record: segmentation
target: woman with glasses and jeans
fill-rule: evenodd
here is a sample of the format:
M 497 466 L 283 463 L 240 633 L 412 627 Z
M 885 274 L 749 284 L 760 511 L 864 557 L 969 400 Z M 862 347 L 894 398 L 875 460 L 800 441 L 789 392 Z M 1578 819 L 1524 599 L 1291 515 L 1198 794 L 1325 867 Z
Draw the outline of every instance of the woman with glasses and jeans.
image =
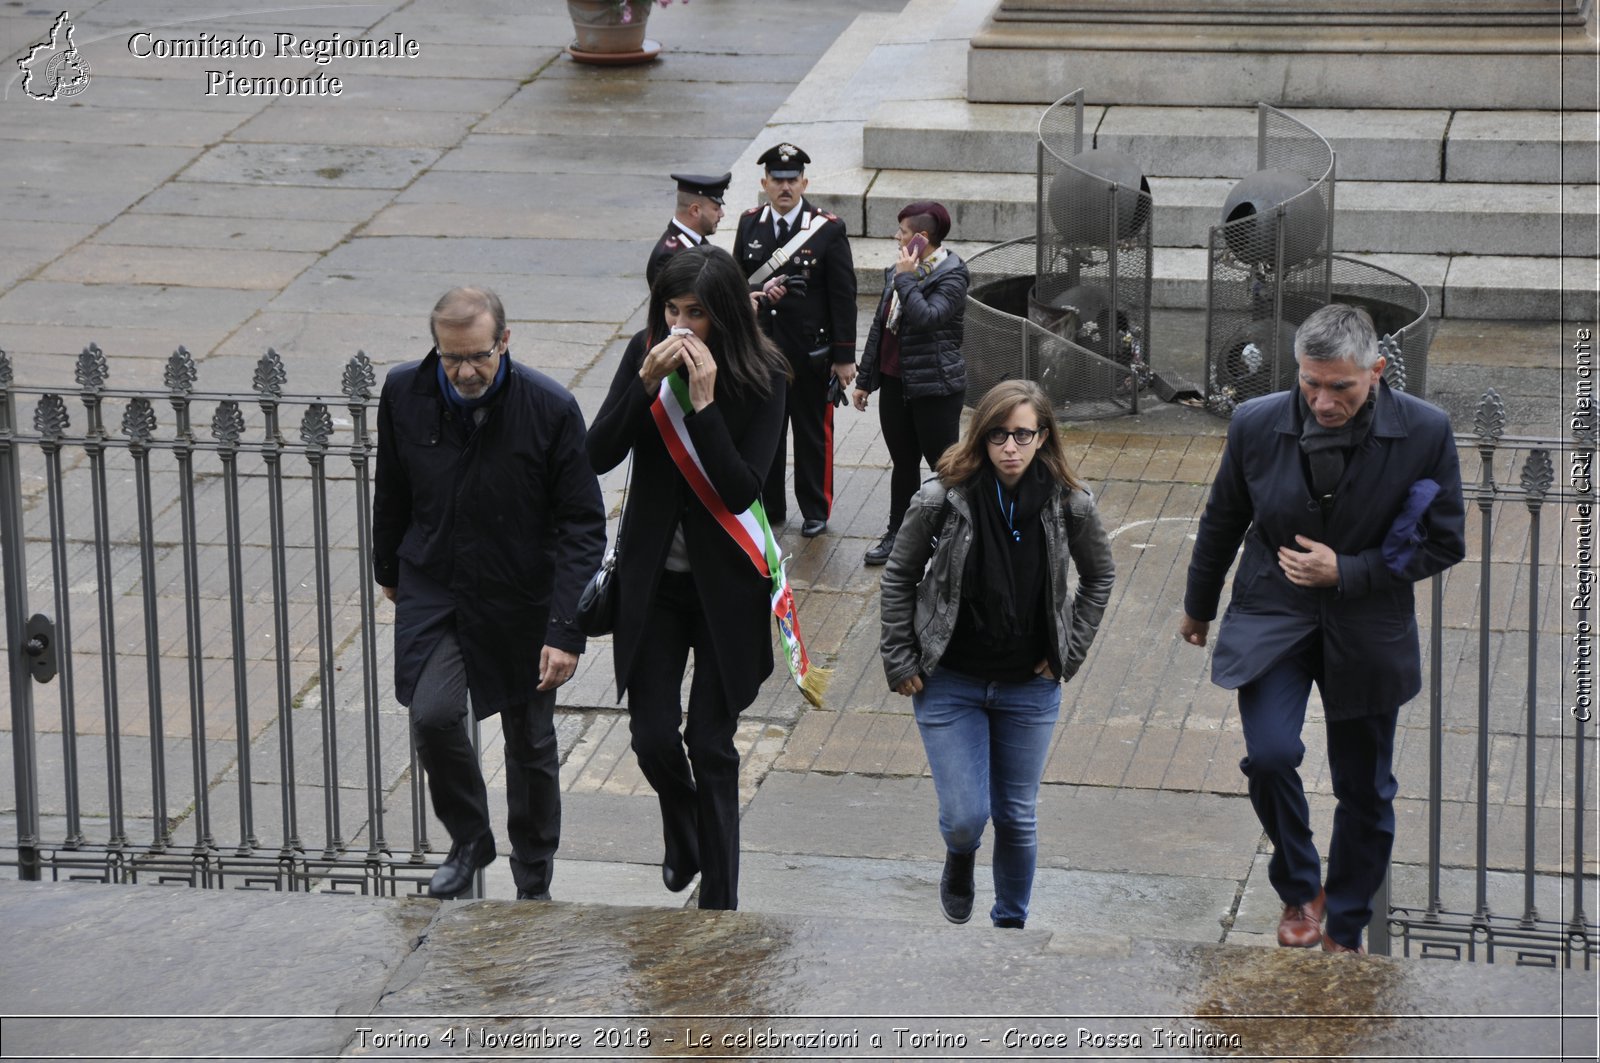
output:
M 899 259 L 886 273 L 884 290 L 863 352 L 852 398 L 856 409 L 865 412 L 871 391 L 881 390 L 879 410 L 882 435 L 892 460 L 889 524 L 880 541 L 864 553 L 864 565 L 882 565 L 888 559 L 910 500 L 922 478 L 922 460 L 933 470 L 945 450 L 957 440 L 966 384 L 966 368 L 961 348 L 969 273 L 966 263 L 942 245 L 952 226 L 947 209 L 935 201 L 917 201 L 899 211 Z
M 936 472 L 910 503 L 881 581 L 881 653 L 890 689 L 911 697 L 938 796 L 939 826 L 947 851 L 940 887 L 941 908 L 951 923 L 969 920 L 975 898 L 974 859 L 987 821 L 994 818 L 992 924 L 1021 929 L 1027 917 L 1036 860 L 1036 806 L 1039 787 L 1060 705 L 1060 685 L 1079 671 L 1108 603 L 1114 572 L 1110 546 L 1092 496 L 1066 460 L 1048 399 L 1037 383 L 1013 380 L 995 386 L 978 405 L 961 440 L 942 455 Z
M 773 669 L 769 583 L 712 510 L 742 515 L 758 500 L 778 446 L 785 408 L 788 362 L 758 329 L 742 271 L 727 251 L 703 244 L 675 255 L 662 267 L 652 288 L 646 327 L 632 338 L 587 437 L 589 462 L 596 473 L 611 470 L 632 453 L 634 465 L 618 536 L 617 607 L 613 652 L 617 690 L 627 696 L 632 747 L 643 773 L 659 796 L 665 844 L 662 874 L 667 889 L 681 892 L 700 873 L 699 908 L 736 909 L 739 862 L 739 756 L 733 741 L 739 717 Z M 680 693 L 690 651 L 696 658 L 685 727 Z M 692 453 L 699 461 L 692 485 L 682 463 Z M 675 393 L 688 396 L 672 413 L 665 405 Z

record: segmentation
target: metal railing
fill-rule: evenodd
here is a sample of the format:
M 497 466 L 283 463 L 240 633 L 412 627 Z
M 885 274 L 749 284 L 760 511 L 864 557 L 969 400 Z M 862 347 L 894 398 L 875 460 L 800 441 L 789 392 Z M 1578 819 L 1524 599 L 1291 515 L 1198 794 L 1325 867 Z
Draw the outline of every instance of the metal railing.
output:
M 1592 413 L 1573 416 L 1574 433 L 1566 439 L 1507 436 L 1505 404 L 1491 387 L 1477 406 L 1473 433 L 1456 437 L 1466 475 L 1476 458 L 1476 480 L 1464 483 L 1469 523 L 1476 508 L 1478 556 L 1431 580 L 1428 704 L 1428 851 L 1425 904 L 1388 907 L 1389 942 L 1373 927 L 1374 952 L 1395 944 L 1405 956 L 1513 962 L 1518 965 L 1591 969 L 1600 953 L 1600 940 L 1584 896 L 1597 882 L 1589 868 L 1589 786 L 1594 752 L 1592 660 L 1588 653 L 1594 573 L 1592 471 L 1596 444 Z M 1447 778 L 1446 740 L 1471 738 L 1471 773 Z M 1461 833 L 1445 828 L 1446 809 L 1471 819 L 1469 851 Z M 1509 877 L 1521 888 L 1503 893 L 1499 911 L 1491 903 L 1491 880 Z M 1470 891 L 1444 881 L 1450 865 L 1470 869 Z M 1518 747 L 1522 761 L 1494 756 L 1494 746 Z M 1537 897 L 1542 878 L 1555 885 L 1542 912 Z M 1508 823 L 1516 796 L 1521 798 L 1521 824 Z M 1475 613 L 1475 624 L 1445 622 Z M 1459 854 L 1454 862 L 1444 858 L 1447 843 Z M 1508 586 L 1494 578 L 1497 570 L 1512 576 Z
M 395 894 L 421 888 L 442 857 L 429 846 L 429 817 L 404 711 L 379 689 L 380 648 L 369 553 L 372 365 L 360 354 L 345 366 L 340 396 L 288 394 L 282 361 L 271 351 L 257 363 L 253 393 L 198 392 L 193 361 L 180 348 L 167 363 L 164 392 L 110 389 L 105 356 L 92 345 L 77 360 L 77 390 L 14 386 L 9 359 L 0 352 L 0 536 L 11 702 L 16 837 L 0 837 L 0 861 L 22 877 Z M 1591 520 L 1594 491 L 1576 472 L 1593 469 L 1593 431 L 1548 440 L 1505 435 L 1505 408 L 1491 390 L 1479 406 L 1475 433 L 1459 436 L 1477 555 L 1431 581 L 1426 883 L 1400 883 L 1370 938 L 1374 952 L 1591 967 L 1600 948 L 1584 890 L 1593 891 L 1591 678 L 1573 689 L 1568 637 L 1591 627 L 1594 555 L 1563 551 L 1575 520 Z M 16 416 L 22 398 L 34 398 L 29 429 Z M 400 838 L 388 832 L 397 817 L 410 819 Z M 55 615 L 32 614 L 31 593 Z M 1514 904 L 1502 892 L 1513 879 L 1521 888 Z M 1403 786 L 1422 776 L 1400 768 Z M 1521 837 L 1508 824 L 1520 811 Z
M 345 365 L 340 396 L 289 393 L 283 361 L 271 350 L 256 364 L 252 393 L 199 392 L 195 361 L 180 347 L 166 363 L 163 392 L 109 388 L 106 356 L 92 344 L 76 362 L 77 391 L 14 386 L 11 360 L 0 351 L 0 513 L 16 801 L 15 863 L 20 877 L 176 882 L 192 885 L 395 893 L 423 885 L 441 857 L 430 852 L 427 816 L 404 711 L 379 695 L 374 589 L 370 559 L 373 366 L 363 353 Z M 410 835 L 396 847 L 386 832 L 385 810 L 409 806 Z M 30 613 L 29 585 L 48 585 L 54 617 Z M 47 570 L 29 568 L 28 543 L 48 544 Z M 30 432 L 17 418 L 17 402 L 35 395 Z M 263 685 L 271 690 L 270 714 L 251 711 Z M 46 782 L 37 768 L 41 755 L 56 761 Z M 59 730 L 59 754 L 41 739 Z M 142 682 L 131 680 L 128 665 L 142 666 Z

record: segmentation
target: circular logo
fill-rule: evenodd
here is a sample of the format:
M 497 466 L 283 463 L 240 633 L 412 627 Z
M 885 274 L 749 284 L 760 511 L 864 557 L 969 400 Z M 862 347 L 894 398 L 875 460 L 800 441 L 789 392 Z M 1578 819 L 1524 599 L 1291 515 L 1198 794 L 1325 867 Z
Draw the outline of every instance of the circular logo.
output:
M 46 84 L 54 86 L 52 98 L 72 97 L 82 93 L 88 86 L 91 77 L 89 65 L 77 50 L 58 52 L 47 64 L 45 75 Z

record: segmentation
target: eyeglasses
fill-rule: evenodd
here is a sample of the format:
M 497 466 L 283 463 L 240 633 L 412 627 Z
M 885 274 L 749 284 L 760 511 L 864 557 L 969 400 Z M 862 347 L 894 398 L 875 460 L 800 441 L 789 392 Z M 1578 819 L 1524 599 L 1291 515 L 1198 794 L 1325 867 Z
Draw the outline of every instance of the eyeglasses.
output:
M 1025 447 L 1031 444 L 1035 437 L 1042 434 L 1042 429 L 1021 428 L 1014 430 L 1009 430 L 997 427 L 990 430 L 984 435 L 988 444 L 997 447 L 1004 446 L 1009 438 L 1014 438 L 1018 446 Z
M 439 353 L 440 360 L 447 369 L 458 369 L 465 365 L 470 365 L 475 368 L 485 365 L 492 358 L 497 354 L 498 344 L 486 351 L 463 355 L 459 355 Z

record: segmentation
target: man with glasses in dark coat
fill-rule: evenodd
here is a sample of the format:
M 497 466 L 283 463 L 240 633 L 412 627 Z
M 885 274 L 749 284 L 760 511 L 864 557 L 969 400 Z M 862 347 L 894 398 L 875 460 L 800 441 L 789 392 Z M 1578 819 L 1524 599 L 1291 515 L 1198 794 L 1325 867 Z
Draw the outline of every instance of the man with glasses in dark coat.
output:
M 1398 711 L 1421 690 L 1421 672 L 1413 586 L 1464 557 L 1464 507 L 1457 453 L 1448 416 L 1436 406 L 1388 387 L 1375 330 L 1365 310 L 1333 303 L 1314 312 L 1295 333 L 1298 388 L 1249 401 L 1235 411 L 1217 476 L 1196 535 L 1179 633 L 1191 645 L 1204 646 L 1229 567 L 1244 546 L 1213 656 L 1212 682 L 1237 691 L 1246 755 L 1241 762 L 1253 808 L 1274 845 L 1267 876 L 1284 905 L 1278 928 L 1279 945 L 1345 953 L 1366 951 L 1361 939 L 1389 863 L 1395 827 L 1392 763 Z M 1313 682 L 1322 696 L 1332 789 L 1336 800 L 1325 881 L 1298 769 L 1306 749 L 1300 736 Z
M 374 514 L 374 576 L 395 608 L 396 698 L 410 709 L 412 733 L 436 814 L 451 836 L 450 854 L 429 882 L 429 895 L 447 899 L 467 892 L 476 872 L 496 858 L 483 772 L 468 735 L 467 712 L 480 719 L 499 714 L 504 741 L 511 868 L 519 899 L 548 899 L 560 827 L 559 765 L 554 724 L 555 690 L 573 675 L 586 641 L 574 622 L 578 595 L 600 563 L 606 536 L 600 489 L 586 458 L 584 419 L 574 397 L 550 377 L 512 360 L 503 305 L 488 289 L 461 287 L 446 293 L 433 309 L 429 324 L 436 345 L 422 361 L 396 366 L 386 377 L 379 405 Z

